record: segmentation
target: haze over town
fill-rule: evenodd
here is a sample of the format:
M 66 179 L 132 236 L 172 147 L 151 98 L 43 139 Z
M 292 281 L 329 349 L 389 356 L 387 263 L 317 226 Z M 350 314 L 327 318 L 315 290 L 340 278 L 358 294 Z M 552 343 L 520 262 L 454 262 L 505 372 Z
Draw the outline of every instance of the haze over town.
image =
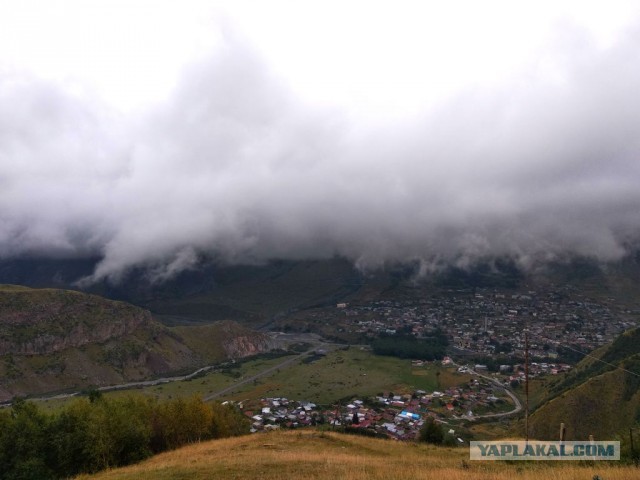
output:
M 427 270 L 442 260 L 464 265 L 478 258 L 509 254 L 522 266 L 575 253 L 609 261 L 621 258 L 638 240 L 640 221 L 640 100 L 636 91 L 640 81 L 640 8 L 634 1 L 591 5 L 580 2 L 538 2 L 526 6 L 505 2 L 376 2 L 323 2 L 312 6 L 291 2 L 190 2 L 188 6 L 167 2 L 20 2 L 7 1 L 0 4 L 0 259 L 24 256 L 101 257 L 92 279 L 115 278 L 133 266 L 147 266 L 161 279 L 197 264 L 204 253 L 231 263 L 252 263 L 274 258 L 325 258 L 340 254 L 365 269 L 396 261 L 419 261 Z

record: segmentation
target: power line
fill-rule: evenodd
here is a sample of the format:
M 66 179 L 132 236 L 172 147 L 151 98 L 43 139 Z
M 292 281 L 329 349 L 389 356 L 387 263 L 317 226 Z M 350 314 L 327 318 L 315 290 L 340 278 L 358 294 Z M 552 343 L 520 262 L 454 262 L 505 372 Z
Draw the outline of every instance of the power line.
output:
M 554 343 L 568 349 L 581 354 L 585 356 L 593 359 L 597 361 L 613 367 L 616 369 L 620 369 L 630 374 L 635 376 L 640 377 L 640 374 L 626 369 L 618 365 L 613 364 L 605 361 L 593 355 L 581 351 L 571 347 L 570 346 L 559 341 L 550 339 L 537 334 L 538 337 L 543 339 Z

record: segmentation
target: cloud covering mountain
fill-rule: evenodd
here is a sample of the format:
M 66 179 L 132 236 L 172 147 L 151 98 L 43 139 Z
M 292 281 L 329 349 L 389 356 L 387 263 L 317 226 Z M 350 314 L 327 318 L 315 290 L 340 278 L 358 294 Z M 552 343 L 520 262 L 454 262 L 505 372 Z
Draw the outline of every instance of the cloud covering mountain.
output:
M 26 71 L 0 70 L 0 259 L 21 256 L 102 256 L 93 278 L 116 277 L 133 266 L 148 266 L 160 280 L 197 263 L 203 253 L 231 262 L 254 262 L 274 258 L 325 258 L 340 254 L 367 268 L 388 262 L 421 260 L 425 266 L 441 261 L 462 264 L 487 256 L 509 255 L 523 264 L 573 253 L 609 260 L 619 259 L 640 235 L 640 50 L 640 22 L 603 47 L 581 28 L 564 25 L 555 30 L 553 40 L 525 64 L 492 82 L 470 82 L 409 113 L 370 116 L 331 103 L 313 102 L 301 97 L 250 41 L 230 28 L 220 45 L 185 69 L 170 96 L 152 107 L 126 115 L 98 97 Z

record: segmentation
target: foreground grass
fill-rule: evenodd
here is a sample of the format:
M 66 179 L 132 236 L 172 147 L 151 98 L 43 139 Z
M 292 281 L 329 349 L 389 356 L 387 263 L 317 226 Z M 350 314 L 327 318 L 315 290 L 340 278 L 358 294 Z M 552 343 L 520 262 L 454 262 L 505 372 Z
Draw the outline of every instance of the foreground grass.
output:
M 621 466 L 616 463 L 595 462 L 591 464 L 572 462 L 473 462 L 468 460 L 468 449 L 436 447 L 422 444 L 406 443 L 309 430 L 280 432 L 232 438 L 202 443 L 159 455 L 137 465 L 78 478 L 83 479 L 127 480 L 142 479 L 166 480 L 223 478 L 228 479 L 260 479 L 267 480 L 301 478 L 310 479 L 382 479 L 505 480 L 521 479 L 526 480 L 590 480 L 596 475 L 605 480 L 623 480 L 640 478 L 640 470 L 630 466 Z

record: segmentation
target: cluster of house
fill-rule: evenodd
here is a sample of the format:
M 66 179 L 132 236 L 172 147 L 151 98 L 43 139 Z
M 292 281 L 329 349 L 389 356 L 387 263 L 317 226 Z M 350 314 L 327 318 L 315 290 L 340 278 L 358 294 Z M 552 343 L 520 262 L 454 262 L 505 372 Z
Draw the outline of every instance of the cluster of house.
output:
M 482 355 L 502 354 L 523 355 L 525 347 L 524 331 L 527 326 L 530 355 L 534 358 L 553 360 L 558 357 L 558 351 L 563 345 L 574 346 L 584 350 L 591 350 L 610 342 L 622 332 L 636 325 L 634 316 L 613 305 L 587 298 L 567 286 L 557 287 L 553 286 L 545 291 L 528 291 L 524 293 L 507 293 L 495 290 L 452 290 L 414 301 L 380 301 L 365 305 L 338 304 L 344 332 L 373 337 L 383 334 L 408 333 L 418 337 L 427 336 L 436 328 L 442 329 L 449 338 L 450 344 L 464 350 Z
M 335 427 L 348 426 L 352 428 L 365 429 L 377 434 L 400 440 L 411 440 L 415 439 L 426 418 L 430 416 L 440 422 L 459 419 L 474 419 L 474 411 L 495 413 L 501 409 L 495 406 L 501 402 L 503 411 L 511 408 L 506 399 L 497 392 L 495 386 L 481 379 L 471 379 L 469 383 L 458 387 L 429 393 L 419 389 L 411 394 L 397 395 L 386 393 L 365 400 L 354 398 L 349 403 L 323 406 L 309 402 L 290 400 L 286 398 L 262 398 L 258 408 L 243 411 L 251 421 L 251 432 L 279 429 L 323 425 Z
M 545 363 L 531 362 L 529 365 L 529 377 L 536 377 L 546 375 L 556 375 L 560 373 L 565 373 L 571 370 L 572 366 L 565 363 Z M 510 370 L 507 365 L 500 365 L 501 373 L 514 372 L 514 374 L 510 376 L 510 380 L 518 379 L 521 380 L 525 377 L 525 368 L 524 364 L 516 364 Z
M 408 399 L 404 396 L 393 396 L 387 397 L 381 397 L 377 400 L 381 404 L 373 406 L 369 401 L 365 407 L 365 401 L 358 399 L 354 399 L 346 405 L 319 406 L 309 402 L 289 400 L 285 398 L 265 398 L 261 400 L 262 407 L 259 412 L 255 411 L 244 411 L 245 415 L 252 420 L 251 432 L 265 431 L 283 428 L 295 428 L 319 425 L 324 425 L 336 428 L 347 425 L 353 428 L 366 429 L 400 440 L 411 440 L 415 439 L 420 428 L 423 424 L 425 415 L 429 415 L 425 408 L 420 408 L 420 401 Z
M 572 366 L 566 363 L 545 363 L 531 362 L 528 367 L 528 376 L 535 377 L 546 375 L 556 375 L 560 373 L 565 373 L 571 370 Z M 512 365 L 508 364 L 499 365 L 497 372 L 508 377 L 504 383 L 508 385 L 510 381 L 520 381 L 524 379 L 525 375 L 525 365 L 521 363 Z M 457 370 L 460 373 L 464 373 L 477 372 L 482 373 L 488 371 L 488 366 L 484 364 L 475 364 L 473 365 L 463 365 L 458 367 Z M 445 357 L 442 361 L 442 365 L 448 365 L 452 362 L 449 357 Z
M 316 404 L 304 401 L 291 401 L 285 397 L 279 398 L 265 398 L 261 399 L 261 407 L 259 411 L 249 410 L 245 410 L 244 414 L 252 420 L 251 430 L 252 434 L 258 431 L 278 429 L 282 427 L 293 428 L 315 425 L 322 423 L 320 413 Z

